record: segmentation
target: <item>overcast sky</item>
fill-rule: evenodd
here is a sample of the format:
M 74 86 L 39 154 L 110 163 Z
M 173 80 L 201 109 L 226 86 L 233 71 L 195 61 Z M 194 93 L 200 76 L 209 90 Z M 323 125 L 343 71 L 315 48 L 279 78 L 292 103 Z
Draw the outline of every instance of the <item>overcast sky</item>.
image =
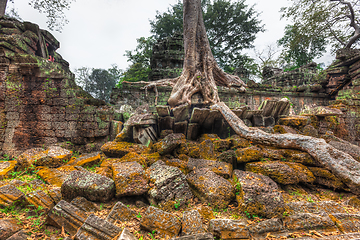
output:
M 54 31 L 50 31 L 60 42 L 60 48 L 57 52 L 61 54 L 70 64 L 71 69 L 79 68 L 83 66 L 97 68 L 110 68 L 111 64 L 115 63 L 122 69 L 126 69 L 129 64 L 124 56 L 125 50 L 134 50 L 137 44 L 135 39 L 150 36 L 150 28 L 149 19 L 153 20 L 157 10 L 164 13 L 171 4 L 175 4 L 178 0 L 157 0 L 155 1 L 143 0 L 77 0 L 72 4 L 70 9 L 66 14 L 69 23 L 65 25 L 61 33 Z M 259 17 L 265 25 L 266 32 L 258 34 L 255 44 L 255 48 L 260 51 L 270 44 L 275 44 L 277 40 L 283 36 L 283 31 L 286 24 L 285 20 L 280 20 L 280 8 L 288 4 L 288 0 L 278 0 L 274 1 L 264 0 L 248 0 L 245 2 L 249 5 L 255 4 L 255 9 L 260 13 Z M 15 0 L 15 6 L 21 18 L 25 21 L 30 21 L 36 23 L 43 29 L 47 29 L 46 20 L 45 15 L 39 13 L 28 5 L 29 0 Z M 329 57 L 319 61 L 329 61 Z M 248 54 L 252 54 L 252 49 Z

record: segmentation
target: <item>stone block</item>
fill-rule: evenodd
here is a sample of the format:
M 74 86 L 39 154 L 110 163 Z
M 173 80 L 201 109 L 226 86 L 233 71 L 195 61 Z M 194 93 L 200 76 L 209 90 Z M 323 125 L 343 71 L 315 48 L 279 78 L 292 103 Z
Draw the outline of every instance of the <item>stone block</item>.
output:
M 278 218 L 274 218 L 266 220 L 260 222 L 254 223 L 247 226 L 246 229 L 248 229 L 253 238 L 258 239 L 266 239 L 268 235 L 276 235 L 275 236 L 279 235 L 284 234 L 285 230 L 281 220 Z
M 96 212 L 98 210 L 96 204 L 92 202 L 87 200 L 86 198 L 82 197 L 76 197 L 69 203 L 76 207 L 85 212 Z
M 322 216 L 310 213 L 299 213 L 294 215 L 288 216 L 283 219 L 283 223 L 286 229 L 290 231 L 315 230 L 323 232 L 332 232 L 337 230 L 337 229 L 334 222 L 327 216 Z
M 162 105 L 157 105 L 156 108 L 157 113 L 159 117 L 165 117 L 170 116 L 170 106 Z
M 141 195 L 147 192 L 149 188 L 148 183 L 149 181 L 145 174 L 144 168 L 137 162 L 122 162 L 120 163 L 114 163 L 112 166 L 113 174 L 113 178 L 115 183 L 116 193 L 116 197 L 128 196 Z
M 226 239 L 250 239 L 250 235 L 248 230 L 245 228 L 247 224 L 248 223 L 244 220 L 240 220 L 220 219 L 211 219 L 209 225 L 209 232 L 213 234 L 214 236 L 225 240 Z
M 129 221 L 136 217 L 136 212 L 127 207 L 121 202 L 117 202 L 112 208 L 108 216 L 107 215 L 106 221 L 110 222 L 111 223 L 115 223 L 115 221 L 121 221 L 119 222 Z
M 115 185 L 113 180 L 109 178 L 105 177 L 101 175 L 85 171 L 86 172 L 80 171 L 73 171 L 68 174 L 68 178 L 64 182 L 61 187 L 61 191 L 63 198 L 68 199 L 66 200 L 71 200 L 79 196 L 85 197 L 87 199 L 91 201 L 98 202 L 106 202 L 112 199 L 115 193 Z
M 185 135 L 180 133 L 176 134 L 175 132 L 174 134 L 170 134 L 163 139 L 159 142 L 155 144 L 155 146 L 157 150 L 160 155 L 164 155 L 169 154 L 185 140 Z
M 212 234 L 208 233 L 203 233 L 201 234 L 197 234 L 184 236 L 180 237 L 172 238 L 172 240 L 213 240 L 214 238 L 214 236 Z
M 151 232 L 154 230 L 160 235 L 163 237 L 173 237 L 178 235 L 181 229 L 181 223 L 177 218 L 176 216 L 170 213 L 166 212 L 154 207 L 150 206 L 151 207 L 148 207 L 144 215 L 141 219 L 140 226 L 145 229 Z
M 21 230 L 19 231 L 10 237 L 5 240 L 27 240 L 29 236 L 24 230 Z M 0 238 L 1 240 L 1 236 Z
M 0 206 L 4 207 L 8 207 L 13 205 L 14 204 L 22 203 L 25 199 L 25 196 L 23 192 L 22 192 L 14 186 L 10 184 L 8 184 L 1 187 L 0 188 Z
M 261 115 L 253 115 L 252 118 L 252 122 L 254 127 L 264 127 L 265 125 L 264 121 L 264 117 Z
M 61 193 L 61 189 L 60 187 L 57 187 L 50 189 L 48 193 L 49 195 L 55 203 L 56 205 L 60 200 L 61 202 L 62 197 Z
M 0 161 L 0 180 L 2 180 L 11 176 L 11 173 L 14 172 L 15 168 L 17 164 L 17 161 Z
M 118 142 L 112 141 L 114 142 L 108 142 L 104 144 L 101 148 L 102 152 L 108 157 L 111 157 L 120 158 L 131 152 L 140 153 L 144 148 L 144 146 L 132 143 L 124 142 Z
M 195 107 L 192 112 L 190 119 L 190 123 L 199 123 L 197 124 L 202 125 L 207 118 L 210 113 L 210 110 L 206 108 L 197 108 Z
M 360 215 L 358 214 L 338 213 L 336 213 L 331 216 L 332 219 L 338 227 L 340 231 L 344 233 L 359 232 L 360 230 Z
M 47 215 L 46 223 L 61 229 L 63 226 L 65 230 L 66 231 L 70 233 L 70 235 L 75 235 L 77 231 L 83 224 L 87 218 L 87 216 L 85 212 L 81 210 L 67 202 L 63 200 L 61 200 Z
M 17 232 L 21 230 L 21 226 L 17 224 L 17 220 L 15 219 L 0 219 L 0 239 L 2 240 L 6 240 Z
M 86 220 L 84 224 L 80 227 L 76 234 L 74 238 L 76 240 L 96 240 L 100 239 L 107 240 L 111 240 L 115 238 L 121 232 L 121 228 L 118 227 L 92 214 L 91 214 Z
M 29 204 L 35 206 L 33 207 L 38 210 L 40 209 L 42 213 L 43 212 L 47 213 L 49 210 L 53 208 L 55 204 L 52 198 L 43 191 L 42 190 L 39 190 L 28 193 L 26 196 L 26 199 Z
M 71 160 L 66 164 L 68 165 L 72 165 L 85 167 L 92 166 L 99 163 L 101 159 L 101 155 L 100 152 L 95 152 L 91 153 L 82 155 L 77 158 L 71 158 Z
M 121 233 L 121 235 L 116 239 L 119 240 L 137 240 L 137 238 L 126 228 L 124 228 Z
M 216 110 L 211 110 L 204 122 L 203 125 L 204 128 L 207 129 L 212 129 L 213 127 L 213 123 L 214 125 L 215 120 L 223 118 L 222 117 L 222 116 L 220 112 Z
M 205 230 L 203 226 L 201 216 L 197 210 L 192 210 L 194 211 L 187 211 L 183 212 L 182 227 L 182 235 L 192 235 L 205 233 Z
M 156 134 L 155 130 L 151 126 L 147 128 L 144 128 L 136 126 L 134 127 L 133 128 L 133 138 L 135 142 L 141 144 L 145 146 L 149 146 L 150 144 L 151 143 L 157 140 Z
M 72 155 L 72 151 L 56 146 L 49 146 L 47 150 L 42 153 L 40 157 L 36 157 L 36 161 L 34 164 L 37 166 L 39 166 L 58 167 L 62 165 L 70 159 Z
M 186 135 L 188 140 L 196 140 L 198 138 L 200 130 L 200 125 L 197 123 L 189 123 L 188 126 L 187 130 L 187 134 Z
M 214 160 L 197 159 L 193 158 L 189 158 L 186 168 L 187 168 L 188 172 L 190 172 L 197 169 L 204 168 L 208 168 L 215 173 L 225 178 L 230 178 L 232 175 L 233 167 L 231 164 Z
M 179 122 L 183 121 L 188 120 L 189 116 L 190 105 L 187 103 L 176 107 L 172 109 L 172 112 L 175 118 L 175 122 Z
M 185 135 L 186 137 L 187 131 L 187 125 L 188 125 L 187 121 L 183 121 L 181 122 L 176 122 L 174 125 L 174 133 L 181 133 Z
M 52 169 L 47 167 L 38 167 L 37 170 L 38 170 L 37 174 L 42 180 L 48 184 L 49 184 L 53 185 L 57 187 L 61 187 L 64 181 L 66 180 L 67 176 L 63 173 L 56 169 Z
M 168 116 L 166 117 L 159 117 L 158 122 L 158 126 L 160 133 L 163 130 L 173 130 L 175 121 L 175 118 L 173 117 Z

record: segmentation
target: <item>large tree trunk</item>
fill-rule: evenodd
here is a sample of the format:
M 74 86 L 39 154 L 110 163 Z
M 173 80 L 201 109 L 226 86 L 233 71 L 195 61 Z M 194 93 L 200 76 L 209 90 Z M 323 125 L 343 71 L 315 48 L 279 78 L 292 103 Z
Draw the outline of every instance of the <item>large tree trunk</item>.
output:
M 7 2 L 7 0 L 0 0 L 0 17 L 2 17 L 6 14 L 5 13 Z
M 201 0 L 183 0 L 184 10 L 184 16 L 183 20 L 184 28 L 184 48 L 185 52 L 184 61 L 184 65 L 182 75 L 177 79 L 170 96 L 168 100 L 169 106 L 174 107 L 186 103 L 191 104 L 191 96 L 197 92 L 201 93 L 205 104 L 213 104 L 219 102 L 220 100 L 218 95 L 217 86 L 237 87 L 245 91 L 245 84 L 237 76 L 233 76 L 226 73 L 219 67 L 214 58 L 211 51 L 204 24 L 201 7 Z
M 326 143 L 324 139 L 295 134 L 269 134 L 257 128 L 250 128 L 245 125 L 242 120 L 237 117 L 223 102 L 211 106 L 212 109 L 219 110 L 230 125 L 237 134 L 245 138 L 258 143 L 283 148 L 299 149 L 308 153 L 316 160 L 335 175 L 341 179 L 351 190 L 354 194 L 360 194 L 360 163 L 353 159 L 350 155 L 338 150 Z

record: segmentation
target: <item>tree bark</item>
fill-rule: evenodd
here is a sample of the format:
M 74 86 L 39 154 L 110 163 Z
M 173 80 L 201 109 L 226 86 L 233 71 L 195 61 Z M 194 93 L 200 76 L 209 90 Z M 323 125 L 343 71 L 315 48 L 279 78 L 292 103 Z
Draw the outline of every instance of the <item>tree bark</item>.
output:
M 5 13 L 7 2 L 8 0 L 0 0 L 0 17 L 2 17 L 6 14 Z
M 338 150 L 326 143 L 324 139 L 295 134 L 270 134 L 256 128 L 250 128 L 245 125 L 242 120 L 235 115 L 223 102 L 211 106 L 212 109 L 220 111 L 223 116 L 238 135 L 257 143 L 268 145 L 281 148 L 286 148 L 302 150 L 308 153 L 324 167 L 332 172 L 336 176 L 340 178 L 351 190 L 354 194 L 360 194 L 360 163 L 355 160 L 350 155 Z

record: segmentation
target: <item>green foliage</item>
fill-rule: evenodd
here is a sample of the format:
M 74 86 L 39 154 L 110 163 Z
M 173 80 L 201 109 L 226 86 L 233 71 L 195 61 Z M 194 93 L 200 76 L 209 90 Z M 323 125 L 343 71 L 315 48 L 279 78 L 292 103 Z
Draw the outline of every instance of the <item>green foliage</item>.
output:
M 85 67 L 79 68 L 75 70 L 76 78 L 76 83 L 83 88 L 86 92 L 90 93 L 93 97 L 109 102 L 110 100 L 110 95 L 112 90 L 116 84 L 119 80 L 122 73 L 122 70 L 118 68 L 117 64 L 113 64 L 112 67 L 107 70 L 103 69 L 96 69 L 92 68 L 92 69 Z
M 245 0 L 229 1 L 231 0 L 202 0 L 202 4 L 204 23 L 206 28 L 209 41 L 213 54 L 218 63 L 225 71 L 230 72 L 231 67 L 236 68 L 243 65 L 249 61 L 249 57 L 242 54 L 242 50 L 253 47 L 252 43 L 255 39 L 257 33 L 264 30 L 260 20 L 258 19 L 258 15 L 253 6 L 250 7 L 245 4 Z M 150 21 L 151 31 L 156 39 L 170 36 L 177 32 L 183 32 L 183 5 L 182 1 L 178 1 L 178 3 L 170 7 L 167 12 L 162 13 L 157 12 L 154 20 Z
M 294 68 L 297 68 L 313 61 L 316 57 L 321 57 L 326 50 L 326 46 L 328 42 L 325 36 L 319 35 L 311 37 L 310 34 L 312 33 L 307 33 L 301 32 L 297 25 L 287 25 L 285 28 L 285 33 L 283 37 L 277 42 L 279 46 L 284 47 L 281 56 L 284 63 L 290 65 Z
M 293 38 L 292 45 L 294 46 L 298 44 L 302 45 L 302 41 L 306 43 L 306 46 L 310 46 L 311 42 L 322 37 L 330 44 L 333 52 L 340 48 L 343 48 L 348 45 L 354 36 L 356 40 L 360 36 L 358 31 L 354 31 L 358 25 L 357 21 L 351 22 L 352 13 L 355 20 L 359 19 L 360 13 L 360 7 L 357 0 L 352 0 L 346 1 L 349 5 L 342 1 L 338 0 L 320 0 L 316 1 L 310 0 L 294 0 L 289 7 L 284 7 L 281 9 L 282 17 L 286 18 L 292 21 L 298 33 L 296 37 Z M 358 41 L 351 45 L 358 45 Z M 351 11 L 350 5 L 354 9 Z

